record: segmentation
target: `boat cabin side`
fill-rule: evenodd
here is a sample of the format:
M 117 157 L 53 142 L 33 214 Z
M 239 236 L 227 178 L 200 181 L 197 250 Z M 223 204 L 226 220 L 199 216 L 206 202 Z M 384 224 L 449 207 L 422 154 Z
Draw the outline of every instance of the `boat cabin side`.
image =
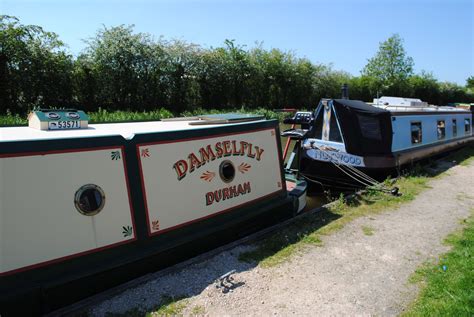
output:
M 401 114 L 393 115 L 392 120 L 392 126 L 394 131 L 393 152 L 408 150 L 419 147 L 440 144 L 440 143 L 466 139 L 472 136 L 472 114 L 468 113 L 461 113 L 445 112 L 447 113 L 426 115 L 422 114 Z
M 79 276 L 95 276 L 114 268 L 137 263 L 141 260 L 152 258 L 156 268 L 172 264 L 170 259 L 183 259 L 183 254 L 193 255 L 199 250 L 231 241 L 240 235 L 289 217 L 304 207 L 299 196 L 292 196 L 287 190 L 281 159 L 281 147 L 277 120 L 253 120 L 246 122 L 240 115 L 235 122 L 229 117 L 218 119 L 220 123 L 194 119 L 160 122 L 105 124 L 89 125 L 76 130 L 74 124 L 61 124 L 65 132 L 46 124 L 43 128 L 16 127 L 0 128 L 0 308 L 11 302 L 9 297 L 39 287 L 53 307 L 57 304 L 45 285 L 54 285 L 60 277 L 62 283 L 81 283 Z M 118 284 L 137 275 L 136 271 L 129 270 L 130 274 L 110 275 L 115 279 L 99 285 Z M 178 256 L 162 257 L 164 252 Z M 17 294 L 11 294 L 10 289 L 18 290 Z M 137 265 L 138 270 L 147 268 Z

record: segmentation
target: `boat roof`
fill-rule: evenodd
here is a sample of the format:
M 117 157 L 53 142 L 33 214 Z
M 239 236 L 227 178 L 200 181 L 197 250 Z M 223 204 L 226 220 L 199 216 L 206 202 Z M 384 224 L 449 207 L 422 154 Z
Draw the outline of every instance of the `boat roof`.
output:
M 364 102 L 359 100 L 341 99 L 334 99 L 335 102 L 340 104 L 346 107 L 348 107 L 357 110 L 355 111 L 370 113 L 379 113 L 388 112 L 384 109 L 380 109 L 382 108 L 375 107 Z
M 229 125 L 242 125 L 250 122 L 263 121 L 263 116 L 249 115 L 243 115 L 233 116 L 229 114 L 225 116 L 213 115 L 211 119 L 201 117 L 175 118 L 159 121 L 134 122 L 116 123 L 89 124 L 87 129 L 55 130 L 40 130 L 31 128 L 26 126 L 18 127 L 4 127 L 0 128 L 0 142 L 26 141 L 41 140 L 50 140 L 93 137 L 114 136 L 121 136 L 126 139 L 131 139 L 137 134 L 190 130 L 197 129 L 204 129 L 220 127 L 224 124 Z
M 466 109 L 448 106 L 443 106 L 431 105 L 419 99 L 411 98 L 395 97 L 387 96 L 383 96 L 379 98 L 374 98 L 373 103 L 369 103 L 374 107 L 392 112 L 425 112 L 429 113 L 436 112 L 451 112 L 455 113 L 462 112 L 470 112 Z

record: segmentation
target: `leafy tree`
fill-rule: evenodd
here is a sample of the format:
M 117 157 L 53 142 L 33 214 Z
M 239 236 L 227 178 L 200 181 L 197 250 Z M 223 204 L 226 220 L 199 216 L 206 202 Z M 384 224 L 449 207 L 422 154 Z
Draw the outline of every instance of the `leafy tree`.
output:
M 47 32 L 38 26 L 30 25 L 22 25 L 17 18 L 3 15 L 0 20 L 0 112 L 4 112 L 8 109 L 17 113 L 23 113 L 35 106 L 69 106 L 72 102 L 72 72 L 73 66 L 72 57 L 65 52 L 63 44 L 55 33 Z
M 179 113 L 185 110 L 194 108 L 198 105 L 200 98 L 199 84 L 197 79 L 200 62 L 200 46 L 187 43 L 183 41 L 174 41 L 165 46 L 164 50 L 167 56 L 165 73 L 166 79 L 165 85 L 168 91 L 168 107 L 174 112 Z
M 156 73 L 162 68 L 163 53 L 159 46 L 152 42 L 149 35 L 140 33 L 133 35 L 133 26 L 124 27 L 123 25 L 109 29 L 105 28 L 99 31 L 93 39 L 89 40 L 87 49 L 78 59 L 82 68 L 79 73 L 87 80 L 91 75 L 97 85 L 95 100 L 101 104 L 98 105 L 111 109 L 125 109 L 148 108 L 162 96 L 155 96 L 151 91 L 160 91 L 159 78 Z
M 467 102 L 474 101 L 472 95 L 468 95 L 463 87 L 455 83 L 449 82 L 441 82 L 439 85 L 440 92 L 440 96 L 439 100 L 437 104 L 441 105 L 445 105 L 449 103 L 460 102 Z
M 379 50 L 364 68 L 360 77 L 354 77 L 342 71 L 336 71 L 329 65 L 316 64 L 305 58 L 299 58 L 293 53 L 277 49 L 265 50 L 261 44 L 249 50 L 231 40 L 226 40 L 221 47 L 207 49 L 184 41 L 166 41 L 161 38 L 156 40 L 149 34 L 135 33 L 132 26 L 118 26 L 99 30 L 79 57 L 75 59 L 66 52 L 65 47 L 56 34 L 44 31 L 40 26 L 22 25 L 16 17 L 0 16 L 0 112 L 23 113 L 35 106 L 76 106 L 92 112 L 99 107 L 106 110 L 152 110 L 165 106 L 176 115 L 184 112 L 191 113 L 208 108 L 226 109 L 239 107 L 252 108 L 279 108 L 288 106 L 298 108 L 313 108 L 321 98 L 340 98 L 342 83 L 350 83 L 350 98 L 369 101 L 378 94 L 385 94 L 417 97 L 435 104 L 445 104 L 449 102 L 474 102 L 474 76 L 468 77 L 466 87 L 450 83 L 440 83 L 428 71 L 413 76 L 413 60 L 406 55 L 400 36 L 394 35 L 380 44 Z
M 410 88 L 410 92 L 408 97 L 418 98 L 431 104 L 438 104 L 440 101 L 440 86 L 438 82 L 431 73 L 423 71 L 422 70 L 421 74 L 412 76 L 408 79 L 408 83 Z
M 412 58 L 407 55 L 403 45 L 403 40 L 398 34 L 394 34 L 385 41 L 380 44 L 379 49 L 375 56 L 368 60 L 367 64 L 362 71 L 362 75 L 369 78 L 371 92 L 381 93 L 393 95 L 403 95 L 407 88 L 406 80 L 413 74 L 413 67 L 414 63 Z
M 474 94 L 474 76 L 470 76 L 470 77 L 466 79 L 466 87 L 467 89 L 470 94 Z

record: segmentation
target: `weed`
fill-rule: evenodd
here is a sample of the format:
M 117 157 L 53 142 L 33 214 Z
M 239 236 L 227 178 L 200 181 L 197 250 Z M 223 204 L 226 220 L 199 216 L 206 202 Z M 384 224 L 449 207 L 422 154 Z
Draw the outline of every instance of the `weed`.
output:
M 368 236 L 372 236 L 374 233 L 375 229 L 373 227 L 367 226 L 362 226 L 362 230 L 365 235 Z
M 191 313 L 194 315 L 202 315 L 206 312 L 205 311 L 204 307 L 197 305 L 192 308 Z
M 147 317 L 152 316 L 175 316 L 180 314 L 186 307 L 188 302 L 182 294 L 181 296 L 174 296 L 176 297 L 168 296 L 162 296 L 161 302 L 153 311 L 146 314 Z

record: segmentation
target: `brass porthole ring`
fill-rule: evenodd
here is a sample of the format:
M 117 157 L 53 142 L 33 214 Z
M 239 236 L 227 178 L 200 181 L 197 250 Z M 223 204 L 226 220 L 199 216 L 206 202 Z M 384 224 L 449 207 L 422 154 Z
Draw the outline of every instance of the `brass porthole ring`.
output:
M 82 186 L 76 191 L 74 200 L 75 206 L 78 212 L 86 216 L 92 216 L 96 215 L 104 208 L 105 202 L 105 194 L 103 190 L 98 186 L 94 184 L 88 184 Z
M 229 183 L 234 179 L 235 175 L 235 168 L 233 164 L 230 160 L 226 160 L 222 162 L 219 167 L 219 174 L 221 178 L 225 183 Z

